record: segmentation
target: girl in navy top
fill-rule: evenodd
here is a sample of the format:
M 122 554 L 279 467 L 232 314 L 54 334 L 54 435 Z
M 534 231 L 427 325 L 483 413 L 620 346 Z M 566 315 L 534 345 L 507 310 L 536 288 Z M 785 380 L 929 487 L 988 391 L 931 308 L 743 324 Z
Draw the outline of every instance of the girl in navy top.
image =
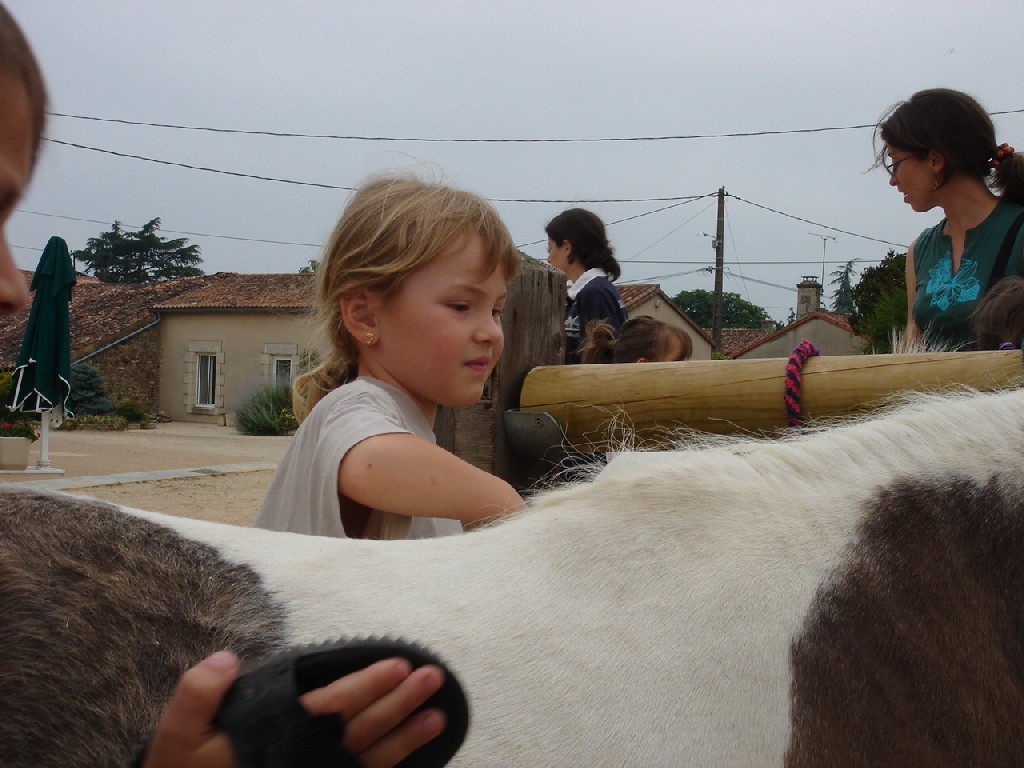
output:
M 565 323 L 565 363 L 580 363 L 580 351 L 586 340 L 587 328 L 591 323 L 608 322 L 618 334 L 628 317 L 626 306 L 613 282 L 620 277 L 621 270 L 608 241 L 603 222 L 597 215 L 586 209 L 574 208 L 560 213 L 549 222 L 545 229 L 548 236 L 548 263 L 565 273 L 569 282 L 568 301 Z

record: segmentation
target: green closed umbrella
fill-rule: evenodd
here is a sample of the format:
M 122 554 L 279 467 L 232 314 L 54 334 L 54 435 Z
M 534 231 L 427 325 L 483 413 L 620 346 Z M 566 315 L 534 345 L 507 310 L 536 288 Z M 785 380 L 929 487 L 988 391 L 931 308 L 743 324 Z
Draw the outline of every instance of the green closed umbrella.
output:
M 44 249 L 30 286 L 34 294 L 26 329 L 13 374 L 10 405 L 11 410 L 43 413 L 40 467 L 48 466 L 47 453 L 48 425 L 59 426 L 70 413 L 67 409 L 67 400 L 70 393 L 70 335 L 69 304 L 76 277 L 68 246 L 61 237 L 50 237 Z

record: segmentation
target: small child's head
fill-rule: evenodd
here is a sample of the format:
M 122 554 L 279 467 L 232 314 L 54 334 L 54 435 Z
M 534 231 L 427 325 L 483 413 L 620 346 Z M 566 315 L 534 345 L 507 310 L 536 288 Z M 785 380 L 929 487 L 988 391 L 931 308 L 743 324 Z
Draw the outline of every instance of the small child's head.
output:
M 407 176 L 385 176 L 371 179 L 354 194 L 337 223 L 317 272 L 316 308 L 322 329 L 331 346 L 331 357 L 315 372 L 314 380 L 299 378 L 295 387 L 308 406 L 305 412 L 325 393 L 341 385 L 354 374 L 363 340 L 357 339 L 347 330 L 342 315 L 342 300 L 365 290 L 378 295 L 385 306 L 397 297 L 406 279 L 463 240 L 479 236 L 484 257 L 481 280 L 497 272 L 503 275 L 506 284 L 516 276 L 521 261 L 508 229 L 492 205 L 477 194 Z M 310 383 L 316 384 L 312 391 L 307 388 Z
M 1024 277 L 1016 276 L 1008 276 L 1001 279 L 983 297 L 971 319 L 978 350 L 995 350 L 1008 343 L 1012 348 L 1019 349 L 1024 338 Z
M 28 303 L 28 293 L 24 278 L 17 268 L 7 242 L 6 225 L 19 199 L 28 185 L 42 138 L 47 100 L 46 91 L 39 66 L 22 32 L 5 7 L 0 4 L 0 200 L 6 201 L 0 208 L 0 316 L 15 312 Z
M 680 328 L 648 316 L 638 316 L 627 320 L 618 336 L 608 322 L 593 322 L 588 327 L 586 343 L 581 351 L 581 361 L 587 364 L 652 362 L 670 362 L 688 360 L 692 353 L 692 343 L 688 335 Z

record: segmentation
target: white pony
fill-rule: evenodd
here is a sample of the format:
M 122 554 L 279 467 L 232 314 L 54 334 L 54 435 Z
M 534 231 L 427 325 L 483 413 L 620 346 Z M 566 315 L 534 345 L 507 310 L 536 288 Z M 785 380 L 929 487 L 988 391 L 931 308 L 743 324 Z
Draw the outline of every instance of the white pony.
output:
M 469 693 L 472 716 L 470 735 L 452 766 L 494 767 L 976 765 L 1024 764 L 1024 391 L 925 398 L 875 419 L 780 441 L 748 441 L 688 451 L 620 455 L 592 482 L 542 494 L 517 518 L 459 538 L 395 542 L 340 540 L 237 528 L 111 507 L 65 496 L 4 492 L 0 523 L 0 754 L 5 765 L 116 765 L 152 720 L 181 670 L 215 648 L 230 647 L 247 657 L 287 644 L 355 635 L 397 635 L 427 644 L 449 662 Z

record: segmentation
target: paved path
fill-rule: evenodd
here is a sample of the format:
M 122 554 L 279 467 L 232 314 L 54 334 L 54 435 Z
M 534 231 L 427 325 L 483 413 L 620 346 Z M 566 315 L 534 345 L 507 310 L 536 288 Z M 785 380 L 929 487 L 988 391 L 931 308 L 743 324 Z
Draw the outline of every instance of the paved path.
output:
M 118 432 L 74 431 L 55 431 L 50 434 L 48 455 L 53 468 L 63 469 L 63 474 L 48 472 L 0 472 L 0 483 L 13 483 L 32 488 L 58 490 L 171 478 L 245 472 L 275 468 L 290 441 L 291 437 L 252 437 L 239 434 L 234 428 L 184 422 L 159 424 L 153 429 Z M 29 466 L 33 468 L 39 459 L 40 443 L 36 440 L 31 449 Z
M 45 476 L 53 479 L 35 479 L 18 481 L 18 486 L 42 490 L 63 490 L 186 477 L 209 476 L 239 472 L 249 472 L 276 468 L 276 464 L 271 462 L 248 462 L 250 463 L 226 464 L 205 467 L 145 471 L 74 477 L 54 476 L 54 473 L 32 472 L 19 473 L 22 477 L 29 476 L 34 478 Z

